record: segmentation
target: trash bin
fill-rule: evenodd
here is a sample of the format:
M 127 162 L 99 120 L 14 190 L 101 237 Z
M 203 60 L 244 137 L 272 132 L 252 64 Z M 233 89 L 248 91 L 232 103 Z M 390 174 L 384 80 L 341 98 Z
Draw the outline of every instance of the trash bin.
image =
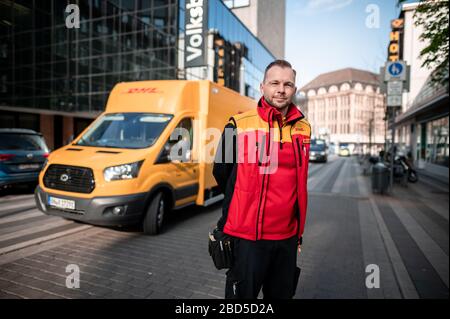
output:
M 387 193 L 389 185 L 390 174 L 389 171 L 388 167 L 383 163 L 380 162 L 374 165 L 373 164 L 372 173 L 372 190 L 375 194 L 377 192 L 381 194 Z

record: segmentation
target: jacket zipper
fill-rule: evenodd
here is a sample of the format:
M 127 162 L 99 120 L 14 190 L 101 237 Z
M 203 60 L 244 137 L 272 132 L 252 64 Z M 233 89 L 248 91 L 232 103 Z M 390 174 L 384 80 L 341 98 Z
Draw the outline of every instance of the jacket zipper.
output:
M 299 140 L 297 137 L 296 142 L 299 155 L 299 159 L 300 167 L 301 167 L 303 163 L 302 162 L 302 149 L 299 142 Z
M 258 205 L 258 209 L 256 223 L 256 237 L 255 239 L 257 242 L 259 234 L 258 228 L 259 224 L 259 220 L 260 212 L 261 208 L 262 196 L 264 192 L 264 187 L 266 176 L 266 168 L 268 167 L 264 167 L 264 170 L 262 184 L 259 201 Z M 271 138 L 270 129 L 270 124 L 269 127 L 269 136 L 268 141 L 265 141 L 265 143 L 270 143 Z M 268 146 L 270 145 L 265 144 L 267 145 L 263 145 L 264 150 L 268 149 Z M 269 154 L 265 154 L 268 156 L 269 156 Z M 270 150 L 269 148 L 269 152 L 270 154 Z M 270 162 L 270 157 L 269 160 Z
M 298 227 L 297 236 L 300 237 L 301 225 L 301 219 L 300 206 L 300 202 L 298 197 L 298 193 L 296 194 L 297 200 L 297 209 L 299 218 L 298 221 Z M 300 167 L 302 167 L 302 156 L 301 149 L 299 146 L 299 142 L 297 137 L 296 142 L 297 145 L 299 158 Z M 292 133 L 292 125 L 290 133 L 291 139 L 292 140 L 293 140 Z M 294 154 L 295 156 L 295 151 Z M 298 180 L 298 177 L 297 178 Z
M 283 147 L 283 139 L 282 128 L 279 124 L 280 139 L 280 148 L 282 151 Z

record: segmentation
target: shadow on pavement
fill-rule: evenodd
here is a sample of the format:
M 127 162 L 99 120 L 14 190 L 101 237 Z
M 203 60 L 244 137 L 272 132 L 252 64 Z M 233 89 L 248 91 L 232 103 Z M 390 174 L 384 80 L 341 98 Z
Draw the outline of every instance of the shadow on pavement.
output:
M 37 183 L 31 183 L 29 184 L 22 184 L 11 186 L 4 188 L 0 188 L 0 198 L 4 196 L 17 195 L 27 195 L 34 194 L 34 191 L 37 185 Z
M 178 210 L 174 210 L 170 212 L 165 214 L 163 228 L 160 234 L 164 234 L 172 232 L 178 227 L 189 220 L 199 216 L 211 213 L 216 210 L 221 209 L 222 205 L 222 201 L 219 202 L 207 207 L 198 206 L 194 205 L 183 208 Z M 103 228 L 115 230 L 124 232 L 129 233 L 136 233 L 137 235 L 141 234 L 145 236 L 142 232 L 142 225 L 138 224 L 134 225 L 119 227 L 103 227 Z M 214 225 L 211 225 L 211 231 Z

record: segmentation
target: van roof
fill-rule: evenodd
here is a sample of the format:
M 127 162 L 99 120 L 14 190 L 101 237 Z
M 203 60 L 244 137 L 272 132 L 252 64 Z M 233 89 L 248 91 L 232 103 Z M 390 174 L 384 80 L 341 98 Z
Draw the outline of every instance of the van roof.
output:
M 209 81 L 161 80 L 163 81 L 153 81 L 125 82 L 117 84 L 113 89 L 109 97 L 106 108 L 106 113 L 131 112 L 143 112 L 165 114 L 176 114 L 181 111 L 188 109 L 195 112 L 199 110 L 199 92 L 206 87 L 210 87 L 213 83 Z

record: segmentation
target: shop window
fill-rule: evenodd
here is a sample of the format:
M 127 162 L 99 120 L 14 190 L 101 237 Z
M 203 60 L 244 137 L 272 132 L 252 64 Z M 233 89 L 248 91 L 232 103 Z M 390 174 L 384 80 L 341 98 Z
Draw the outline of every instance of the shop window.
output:
M 427 123 L 427 134 L 426 157 L 427 161 L 434 164 L 449 167 L 449 119 L 450 118 L 446 117 Z

